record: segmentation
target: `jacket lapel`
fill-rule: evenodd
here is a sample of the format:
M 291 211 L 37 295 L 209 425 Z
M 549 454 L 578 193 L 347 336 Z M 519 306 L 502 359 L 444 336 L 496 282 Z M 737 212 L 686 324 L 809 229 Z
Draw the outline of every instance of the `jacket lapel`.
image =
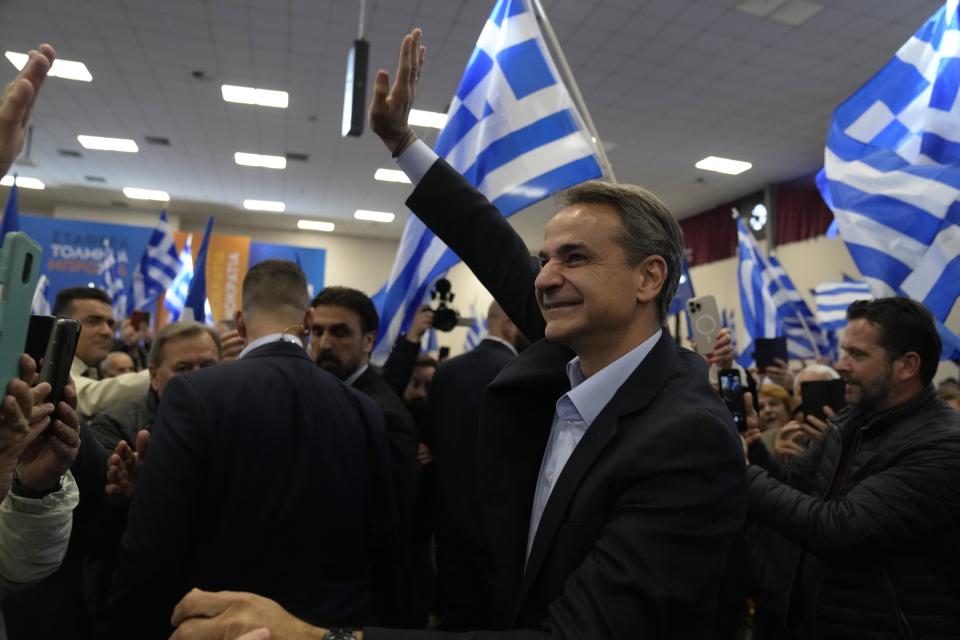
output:
M 585 475 L 616 433 L 621 418 L 635 413 L 645 408 L 660 391 L 676 366 L 676 347 L 668 331 L 664 329 L 660 339 L 649 354 L 623 384 L 589 428 L 574 450 L 564 467 L 551 493 L 540 521 L 523 574 L 517 605 L 516 614 L 532 587 L 548 553 L 558 530 L 566 516 L 569 505 Z

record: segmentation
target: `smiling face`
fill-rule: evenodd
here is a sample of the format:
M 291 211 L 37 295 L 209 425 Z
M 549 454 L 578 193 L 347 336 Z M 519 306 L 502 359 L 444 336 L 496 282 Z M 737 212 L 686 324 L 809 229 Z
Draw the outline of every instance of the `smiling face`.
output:
M 651 303 L 662 283 L 662 270 L 660 283 L 650 281 L 658 277 L 650 272 L 652 262 L 663 264 L 662 258 L 654 256 L 634 265 L 629 264 L 626 253 L 619 239 L 623 231 L 619 216 L 611 206 L 602 204 L 578 203 L 564 208 L 548 223 L 540 255 L 541 269 L 535 281 L 536 298 L 546 323 L 545 338 L 571 347 L 583 360 L 598 354 L 622 356 L 630 345 L 636 346 L 657 327 L 656 312 Z M 612 360 L 601 356 L 604 365 Z

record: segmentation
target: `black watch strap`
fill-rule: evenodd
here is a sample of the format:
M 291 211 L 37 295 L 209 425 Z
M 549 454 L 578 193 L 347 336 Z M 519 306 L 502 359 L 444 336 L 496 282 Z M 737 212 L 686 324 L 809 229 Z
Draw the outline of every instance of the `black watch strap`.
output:
M 330 628 L 322 640 L 354 640 L 353 632 L 351 629 L 339 628 Z
M 20 480 L 17 470 L 13 470 L 12 483 L 11 489 L 12 493 L 20 497 L 31 499 L 41 499 L 51 494 L 61 490 L 63 486 L 64 475 L 61 475 L 57 484 L 49 489 L 41 491 L 37 491 L 27 488 Z

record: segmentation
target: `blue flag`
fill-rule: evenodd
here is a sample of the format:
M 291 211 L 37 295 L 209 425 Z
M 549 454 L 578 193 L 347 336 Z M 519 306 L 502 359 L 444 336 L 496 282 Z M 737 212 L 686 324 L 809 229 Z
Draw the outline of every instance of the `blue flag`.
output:
M 128 303 L 128 313 L 136 309 L 144 309 L 171 286 L 181 268 L 181 264 L 166 211 L 162 211 L 157 224 L 150 238 L 137 268 L 132 274 L 131 291 Z
M 694 290 L 690 276 L 688 263 L 686 257 L 684 257 L 681 266 L 681 275 L 677 290 L 671 302 L 668 315 L 673 315 L 686 310 L 686 302 L 691 298 L 695 297 Z
M 448 119 L 436 142 L 435 150 L 498 208 L 507 217 L 565 188 L 602 175 L 591 138 L 550 57 L 529 0 L 498 0 L 480 35 L 449 108 Z M 386 357 L 397 337 L 408 327 L 418 306 L 426 299 L 430 285 L 460 260 L 414 216 L 409 217 L 391 273 L 382 295 L 373 297 L 380 302 L 381 329 L 373 355 L 378 362 Z
M 904 295 L 926 304 L 940 324 L 945 346 L 958 338 L 942 325 L 960 295 L 960 129 L 957 125 L 957 99 L 960 88 L 960 29 L 957 0 L 951 0 L 928 20 L 875 76 L 835 110 L 829 129 L 823 172 L 818 184 L 825 201 L 832 207 L 840 233 L 853 259 L 876 297 Z M 943 358 L 953 353 L 945 347 Z
M 114 318 L 119 319 L 125 317 L 127 310 L 127 291 L 119 271 L 119 264 L 109 240 L 104 239 L 103 250 L 100 266 L 100 273 L 103 283 L 103 288 L 111 298 Z
M 180 268 L 176 276 L 166 291 L 163 304 L 170 314 L 171 321 L 177 321 L 182 314 L 193 277 L 192 242 L 192 234 L 188 234 L 185 244 L 179 255 Z
M 201 243 L 189 288 L 184 305 L 184 314 L 188 308 L 192 313 L 191 319 L 199 321 L 206 320 L 205 306 L 206 302 L 206 286 L 205 267 L 207 251 L 212 233 L 214 218 L 210 216 Z
M 476 299 L 471 306 L 471 314 L 473 318 L 473 322 L 467 331 L 463 351 L 466 352 L 475 348 L 488 334 L 488 323 L 485 315 L 481 313 L 477 305 Z
M 833 331 L 845 328 L 847 323 L 846 312 L 849 306 L 855 301 L 873 299 L 873 295 L 869 285 L 866 281 L 858 280 L 844 276 L 844 282 L 824 283 L 819 285 L 813 289 L 816 306 L 816 318 L 822 329 Z
M 749 361 L 754 339 L 786 336 L 790 359 L 809 360 L 822 356 L 834 361 L 836 357 L 836 338 L 832 333 L 822 330 L 805 302 L 776 258 L 764 255 L 751 232 L 738 216 L 737 222 L 738 236 L 738 280 L 744 331 L 746 339 L 738 352 L 738 361 Z
M 18 188 L 15 183 L 10 189 L 10 191 L 4 212 L 3 218 L 0 222 L 0 243 L 7 232 L 20 231 L 20 223 L 18 207 Z

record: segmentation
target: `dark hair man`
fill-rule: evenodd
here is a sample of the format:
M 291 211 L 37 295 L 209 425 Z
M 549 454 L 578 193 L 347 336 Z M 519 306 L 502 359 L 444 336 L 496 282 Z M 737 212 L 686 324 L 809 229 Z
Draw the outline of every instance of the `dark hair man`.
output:
M 747 500 L 743 459 L 731 417 L 708 382 L 704 358 L 677 346 L 662 325 L 680 276 L 682 233 L 660 200 L 638 187 L 591 182 L 572 189 L 563 207 L 546 226 L 539 266 L 532 263 L 523 241 L 490 203 L 416 137 L 406 122 L 423 59 L 419 29 L 404 38 L 394 87 L 383 70 L 377 74 L 370 124 L 417 186 L 407 204 L 434 233 L 459 255 L 533 344 L 487 386 L 480 414 L 480 495 L 491 552 L 483 573 L 494 599 L 486 628 L 506 631 L 473 631 L 470 638 L 584 638 L 705 637 L 712 634 L 722 577 L 732 543 L 743 522 Z M 196 592 L 182 602 L 174 621 L 194 615 L 214 616 L 224 601 L 244 600 L 219 619 L 226 622 L 259 610 L 258 600 Z M 435 638 L 432 631 L 398 631 L 365 628 L 365 638 Z M 264 613 L 256 625 L 283 624 Z
M 842 355 L 836 368 L 845 381 L 848 407 L 830 419 L 821 440 L 805 453 L 778 463 L 761 445 L 749 448 L 750 509 L 759 521 L 783 533 L 800 551 L 793 575 L 785 623 L 801 638 L 888 637 L 939 638 L 960 637 L 960 558 L 956 545 L 960 529 L 960 417 L 938 398 L 931 384 L 942 348 L 933 317 L 921 304 L 903 297 L 852 303 L 847 312 L 848 324 L 841 343 Z
M 413 599 L 412 576 L 412 552 L 417 480 L 417 443 L 415 426 L 412 418 L 401 400 L 369 362 L 380 319 L 373 303 L 363 292 L 348 287 L 332 286 L 324 289 L 311 301 L 312 325 L 309 351 L 316 363 L 374 401 L 384 415 L 389 445 L 401 538 L 401 552 L 397 559 L 399 583 L 389 608 L 378 611 L 378 618 L 403 626 L 423 626 L 427 612 L 417 612 Z
M 53 315 L 65 316 L 78 320 L 82 326 L 70 375 L 75 382 L 78 396 L 77 410 L 83 417 L 87 418 L 126 401 L 142 398 L 149 386 L 149 375 L 146 370 L 100 380 L 98 367 L 112 349 L 114 322 L 110 296 L 104 290 L 88 287 L 75 287 L 58 291 L 52 310 Z
M 249 588 L 263 590 L 306 619 L 354 625 L 369 619 L 372 553 L 391 547 L 396 531 L 382 416 L 371 401 L 352 391 L 311 361 L 301 343 L 312 322 L 305 276 L 295 263 L 269 259 L 253 266 L 244 277 L 242 310 L 235 315 L 238 329 L 248 343 L 236 362 L 173 376 L 167 382 L 154 428 L 149 458 L 139 478 L 119 556 L 119 564 L 98 637 L 129 637 L 132 628 L 140 638 L 169 638 L 169 615 L 177 600 L 195 583 L 214 589 Z

